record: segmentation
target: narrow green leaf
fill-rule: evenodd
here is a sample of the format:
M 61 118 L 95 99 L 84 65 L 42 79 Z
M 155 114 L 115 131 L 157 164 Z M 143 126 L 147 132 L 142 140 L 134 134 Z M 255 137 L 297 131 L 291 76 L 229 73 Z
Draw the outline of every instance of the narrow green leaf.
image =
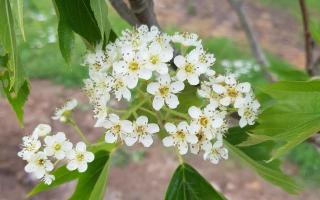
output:
M 226 140 L 224 140 L 224 143 L 231 153 L 242 161 L 249 167 L 267 181 L 282 188 L 284 190 L 290 193 L 295 194 L 301 191 L 302 190 L 301 186 L 297 185 L 290 177 L 282 173 L 279 168 L 279 162 L 265 163 L 267 162 L 261 161 L 256 161 L 245 152 L 239 148 L 230 143 Z M 255 151 L 251 149 L 249 152 Z M 247 151 L 249 150 L 248 148 Z
M 90 4 L 90 0 L 54 0 L 55 5 L 60 18 L 61 19 L 65 20 L 66 24 L 75 32 L 81 36 L 90 44 L 94 46 L 102 40 L 97 22 L 91 8 Z
M 107 40 L 109 37 L 110 31 L 111 29 L 110 24 L 108 18 L 108 9 L 107 4 L 105 0 L 91 0 L 90 2 L 91 8 L 94 14 L 96 20 L 99 27 L 101 36 L 103 37 L 104 36 Z
M 72 30 L 66 23 L 63 19 L 60 18 L 58 26 L 58 27 L 59 47 L 62 55 L 65 60 L 67 64 L 70 64 L 71 59 L 72 49 L 74 46 L 74 34 Z
M 69 182 L 78 178 L 80 174 L 78 171 L 69 171 L 66 167 L 65 165 L 60 167 L 53 172 L 54 177 L 55 175 L 55 180 L 53 181 L 51 185 L 47 185 L 42 182 L 41 182 L 30 191 L 27 195 L 27 197 L 30 197 L 35 195 L 41 192 L 47 191 L 51 189 L 55 188 L 65 183 Z
M 226 198 L 224 197 L 212 187 L 212 185 L 205 179 L 194 169 L 188 164 L 184 163 L 179 166 L 176 170 L 172 178 L 166 192 L 165 200 L 226 200 Z
M 101 200 L 103 199 L 106 188 L 107 181 L 107 177 L 109 166 L 109 153 L 105 151 L 99 151 L 96 155 L 95 163 L 94 161 L 90 166 L 89 164 L 88 170 L 84 173 L 80 175 L 76 188 L 73 194 L 70 198 L 69 200 Z
M 10 91 L 13 86 L 15 91 L 19 91 L 20 87 L 24 84 L 25 81 L 23 69 L 21 67 L 19 62 L 18 51 L 16 41 L 16 37 L 14 27 L 14 22 L 13 18 L 10 4 L 9 0 L 0 0 L 0 42 L 4 51 L 8 53 L 9 57 L 8 64 L 7 64 L 9 72 L 10 78 Z

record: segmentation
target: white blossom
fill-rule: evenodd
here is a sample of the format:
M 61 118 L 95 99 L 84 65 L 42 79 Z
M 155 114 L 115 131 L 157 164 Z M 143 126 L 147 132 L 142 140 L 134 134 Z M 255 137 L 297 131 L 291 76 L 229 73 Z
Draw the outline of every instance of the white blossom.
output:
M 76 145 L 75 149 L 73 151 L 72 150 L 68 156 L 69 161 L 67 165 L 67 169 L 71 171 L 76 170 L 76 169 L 81 173 L 86 171 L 88 166 L 87 162 L 88 163 L 92 162 L 94 159 L 94 155 L 93 153 L 86 150 L 86 146 L 85 143 L 81 142 L 78 142 Z
M 137 142 L 137 141 L 143 144 L 144 147 L 149 147 L 151 146 L 153 142 L 152 135 L 155 133 L 159 132 L 159 127 L 157 124 L 153 123 L 148 123 L 148 118 L 145 116 L 141 116 L 137 118 L 135 122 L 133 122 L 133 132 L 129 134 L 125 137 L 125 141 L 128 146 L 130 146 Z
M 32 134 L 35 137 L 42 137 L 48 135 L 51 131 L 51 126 L 47 124 L 39 124 L 34 130 Z
M 75 107 L 79 104 L 78 103 L 76 99 L 71 99 L 73 100 L 68 101 L 60 108 L 56 109 L 56 111 L 53 117 L 51 118 L 54 120 L 60 120 L 61 122 L 65 122 L 67 121 L 69 116 L 70 116 L 72 110 L 76 108 Z
M 188 151 L 188 144 L 193 144 L 197 143 L 198 139 L 196 135 L 189 132 L 189 126 L 186 121 L 181 121 L 176 127 L 174 124 L 170 123 L 166 123 L 165 126 L 166 131 L 170 134 L 166 137 L 163 140 L 163 145 L 167 147 L 174 146 L 178 148 L 180 154 L 183 155 L 187 153 Z
M 41 143 L 37 136 L 30 135 L 32 136 L 24 136 L 22 139 L 22 147 L 21 151 L 18 152 L 18 156 L 22 158 L 24 160 L 30 160 L 33 156 L 41 147 Z
M 115 143 L 115 142 L 124 140 L 125 142 L 129 142 L 124 139 L 128 136 L 127 135 L 133 132 L 133 128 L 132 124 L 133 123 L 128 120 L 121 120 L 118 115 L 111 113 L 107 119 L 102 123 L 102 126 L 107 129 L 106 130 L 105 139 L 106 143 Z M 130 145 L 129 143 L 128 147 Z
M 245 98 L 244 102 L 238 110 L 238 113 L 241 118 L 239 121 L 239 125 L 241 128 L 247 125 L 253 125 L 259 113 L 260 104 L 259 103 L 257 100 L 254 100 L 250 97 L 246 97 L 248 98 Z
M 44 175 L 42 179 L 43 182 L 47 185 L 51 185 L 51 183 L 55 180 L 55 176 L 51 174 L 48 174 L 48 173 Z
M 174 109 L 179 105 L 179 101 L 177 96 L 174 94 L 178 93 L 184 89 L 184 83 L 180 81 L 174 81 L 173 83 L 169 75 L 163 75 L 158 78 L 158 82 L 153 82 L 148 84 L 147 88 L 147 92 L 153 95 L 154 95 L 153 103 L 152 103 L 154 110 L 159 110 L 165 105 L 163 104 L 167 104 L 169 108 Z
M 204 160 L 208 160 L 214 164 L 218 164 L 221 159 L 228 159 L 228 151 L 227 149 L 223 147 L 223 145 L 222 141 L 218 141 L 214 143 L 210 149 L 206 150 L 203 157 L 204 157 Z
M 158 42 L 154 42 L 152 43 L 151 43 L 147 50 L 144 50 L 140 52 L 140 53 L 142 57 L 145 62 L 144 64 L 146 68 L 150 70 L 155 71 L 161 74 L 167 74 L 168 72 L 168 62 L 172 59 L 173 55 L 173 49 L 171 48 L 162 48 L 160 44 Z
M 204 73 L 208 70 L 208 66 L 207 61 L 201 61 L 200 58 L 201 53 L 199 49 L 195 49 L 190 52 L 190 53 L 186 55 L 186 57 L 179 55 L 174 58 L 174 62 L 178 69 L 177 72 L 176 76 L 178 80 L 182 81 L 186 80 L 188 81 L 190 85 L 195 85 L 199 84 L 199 76 Z
M 171 37 L 173 42 L 182 44 L 182 45 L 187 47 L 190 46 L 197 46 L 201 45 L 201 41 L 198 36 L 198 35 L 194 33 L 190 33 L 186 32 L 180 33 L 177 32 Z
M 52 163 L 47 157 L 47 155 L 43 152 L 41 151 L 36 153 L 28 160 L 28 164 L 25 167 L 25 171 L 28 173 L 33 173 L 37 179 L 41 179 L 48 172 L 52 171 L 54 167 Z
M 65 158 L 68 153 L 72 150 L 72 143 L 67 140 L 64 133 L 62 132 L 58 132 L 58 133 L 52 136 L 46 136 L 44 140 L 44 141 L 46 145 L 44 149 L 44 151 L 47 155 L 48 156 L 54 156 L 57 160 L 61 160 Z

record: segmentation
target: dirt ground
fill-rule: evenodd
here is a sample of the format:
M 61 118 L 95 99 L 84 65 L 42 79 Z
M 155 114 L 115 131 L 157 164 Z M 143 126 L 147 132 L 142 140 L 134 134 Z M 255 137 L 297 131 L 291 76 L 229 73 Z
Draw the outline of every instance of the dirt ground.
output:
M 22 136 L 31 132 L 38 123 L 48 123 L 52 124 L 54 131 L 64 131 L 74 142 L 79 140 L 70 128 L 50 119 L 55 107 L 61 105 L 66 99 L 77 98 L 85 106 L 88 101 L 79 90 L 64 88 L 43 80 L 33 80 L 31 94 L 25 109 L 25 128 L 21 130 L 18 126 L 15 116 L 5 99 L 0 99 L 0 200 L 19 200 L 24 199 L 25 195 L 37 182 L 23 172 L 24 163 L 16 156 Z M 169 180 L 177 165 L 176 159 L 170 150 L 163 149 L 158 140 L 146 153 L 144 159 L 140 162 L 132 162 L 121 167 L 116 166 L 111 169 L 106 200 L 162 200 Z M 225 1 L 217 0 L 206 0 L 196 1 L 179 0 L 175 1 L 169 0 L 156 0 L 156 10 L 161 24 L 178 26 L 186 30 L 198 32 L 204 36 L 221 36 L 230 37 L 241 42 L 246 41 L 243 33 L 235 15 Z M 229 160 L 218 165 L 214 165 L 192 156 L 191 164 L 217 188 L 231 200 L 319 200 L 320 192 L 315 190 L 307 190 L 298 196 L 291 196 L 277 188 L 270 185 L 236 162 Z M 257 31 L 257 35 L 264 48 L 298 66 L 303 66 L 304 62 L 303 45 L 301 34 L 301 25 L 291 18 L 289 14 L 280 10 L 276 10 L 263 7 L 253 0 L 248 0 L 246 6 L 249 16 L 254 17 L 253 25 Z M 93 124 L 92 113 L 82 106 L 80 111 L 76 112 L 77 121 L 81 121 L 81 128 L 87 133 L 92 140 L 102 135 L 102 130 L 92 128 Z M 41 194 L 32 199 L 36 200 L 58 200 L 67 199 L 75 183 L 70 183 L 49 192 Z M 191 16 L 186 8 L 190 3 L 194 5 L 196 15 Z M 280 31 L 278 27 L 285 27 L 286 31 Z M 290 170 L 293 174 L 295 170 Z

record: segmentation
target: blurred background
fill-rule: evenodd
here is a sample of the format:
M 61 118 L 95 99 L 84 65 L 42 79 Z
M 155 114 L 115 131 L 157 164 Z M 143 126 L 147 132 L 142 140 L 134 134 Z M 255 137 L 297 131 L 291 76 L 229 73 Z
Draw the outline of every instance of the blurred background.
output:
M 76 112 L 76 119 L 89 138 L 93 140 L 101 135 L 103 130 L 93 129 L 94 123 L 87 99 L 81 92 L 82 80 L 88 76 L 86 67 L 80 65 L 85 52 L 84 44 L 77 38 L 72 62 L 68 67 L 60 54 L 57 39 L 57 20 L 51 1 L 25 0 L 24 19 L 27 42 L 20 41 L 20 50 L 23 66 L 31 79 L 31 94 L 25 108 L 25 125 L 23 129 L 19 128 L 15 115 L 4 98 L 0 97 L 0 200 L 17 200 L 24 199 L 25 195 L 37 182 L 26 174 L 23 169 L 25 163 L 16 156 L 22 136 L 30 133 L 38 123 L 52 123 L 54 131 L 63 131 L 75 141 L 79 140 L 69 127 L 51 120 L 55 108 L 63 104 L 66 99 L 78 98 L 81 103 L 80 108 Z M 226 71 L 235 73 L 241 80 L 247 80 L 256 85 L 266 82 L 251 52 L 246 37 L 236 14 L 226 0 L 155 0 L 155 10 L 159 22 L 165 31 L 172 33 L 176 31 L 188 31 L 197 33 L 203 38 L 206 49 L 215 54 L 217 61 L 215 65 L 217 71 L 221 72 Z M 187 157 L 191 164 L 217 188 L 232 200 L 299 200 L 320 200 L 320 193 L 318 189 L 320 185 L 320 153 L 315 147 L 307 143 L 302 143 L 284 158 L 284 170 L 293 176 L 305 186 L 305 191 L 297 196 L 292 196 L 265 182 L 240 163 L 233 159 L 222 162 L 218 165 L 213 165 L 196 157 Z M 294 0 L 245 0 L 244 8 L 256 34 L 258 40 L 264 50 L 271 65 L 269 69 L 281 80 L 306 80 L 307 76 L 304 71 L 305 59 L 304 42 L 301 16 L 298 1 Z M 169 181 L 178 163 L 176 157 L 161 146 L 158 140 L 150 149 L 144 149 L 140 147 L 119 150 L 114 157 L 110 175 L 106 199 L 111 200 L 155 200 L 162 199 Z M 320 42 L 320 0 L 306 0 L 311 17 L 311 31 Z M 32 199 L 67 199 L 75 183 L 70 183 L 47 193 L 40 194 Z M 111 9 L 109 14 L 112 25 L 117 33 L 129 26 Z

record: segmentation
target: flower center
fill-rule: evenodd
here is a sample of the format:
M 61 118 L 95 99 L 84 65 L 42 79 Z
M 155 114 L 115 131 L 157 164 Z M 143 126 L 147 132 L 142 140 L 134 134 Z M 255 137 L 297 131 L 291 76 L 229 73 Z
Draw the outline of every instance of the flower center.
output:
M 93 67 L 96 71 L 100 71 L 102 67 L 101 66 L 99 63 L 95 63 L 94 65 L 93 63 Z
M 160 91 L 161 96 L 167 96 L 169 92 L 169 87 L 165 86 L 163 86 L 159 88 L 159 93 Z
M 139 126 L 136 128 L 136 132 L 140 135 L 143 135 L 145 133 L 145 129 L 144 126 Z
M 244 112 L 244 116 L 248 117 L 248 118 L 252 116 L 252 112 L 250 108 L 246 108 Z
M 84 154 L 81 153 L 77 153 L 76 158 L 77 161 L 83 161 L 84 159 Z
M 187 63 L 185 66 L 185 71 L 188 73 L 193 73 L 194 69 L 193 65 L 191 63 Z
M 184 132 L 180 130 L 176 132 L 177 138 L 182 139 L 186 138 L 185 137 L 185 132 Z
M 41 158 L 42 159 L 38 159 L 37 163 L 39 166 L 43 166 L 45 162 L 45 160 Z
M 59 144 L 55 144 L 54 147 L 55 151 L 59 151 L 61 149 L 61 145 Z
M 202 141 L 203 138 L 204 140 L 204 135 L 203 131 L 199 131 L 196 135 L 196 136 L 198 139 L 198 141 Z
M 238 96 L 238 93 L 235 88 L 231 87 L 230 86 L 227 90 L 228 97 L 229 96 L 234 98 Z
M 207 117 L 203 116 L 201 117 L 200 117 L 199 121 L 200 125 L 203 125 L 201 126 L 206 127 L 207 126 L 209 121 Z
M 114 126 L 113 129 L 115 133 L 120 133 L 121 129 L 121 128 L 120 124 L 118 124 Z
M 159 56 L 157 55 L 153 55 L 150 57 L 150 61 L 153 65 L 157 64 L 159 60 Z
M 124 85 L 123 81 L 119 80 L 116 80 L 115 84 L 115 88 L 118 89 L 124 87 Z
M 133 72 L 138 70 L 139 68 L 139 63 L 135 61 L 131 61 L 129 64 L 129 70 L 133 71 Z

